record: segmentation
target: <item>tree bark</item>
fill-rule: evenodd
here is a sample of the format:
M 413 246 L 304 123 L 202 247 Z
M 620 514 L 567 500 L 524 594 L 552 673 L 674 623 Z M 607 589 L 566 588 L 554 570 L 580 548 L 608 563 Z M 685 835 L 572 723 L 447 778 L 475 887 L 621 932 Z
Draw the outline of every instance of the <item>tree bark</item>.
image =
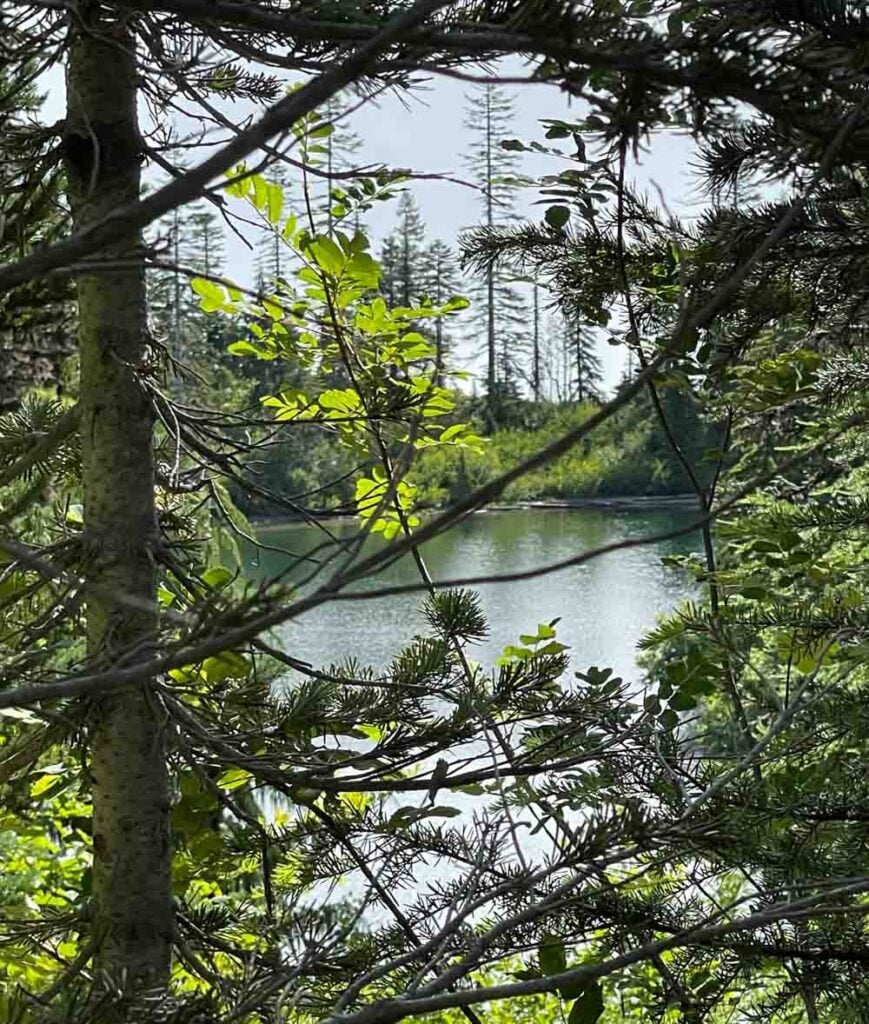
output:
M 140 232 L 132 232 L 100 256 L 125 263 L 103 273 L 82 275 L 77 278 L 85 569 L 88 579 L 101 589 L 87 601 L 87 642 L 90 659 L 103 664 L 148 651 L 155 638 L 156 618 L 154 554 L 157 534 L 154 494 L 153 407 L 141 377 L 147 358 L 146 308 Z M 99 967 L 126 985 L 161 985 L 168 979 L 173 929 L 168 780 L 163 722 L 149 684 L 120 689 L 96 700 L 90 707 L 91 747 L 94 810 L 93 917 Z M 139 197 L 143 144 L 138 130 L 135 42 L 124 21 L 82 5 L 71 23 L 64 150 L 70 206 L 76 231 Z M 105 597 L 106 591 L 131 594 L 155 609 L 131 610 Z

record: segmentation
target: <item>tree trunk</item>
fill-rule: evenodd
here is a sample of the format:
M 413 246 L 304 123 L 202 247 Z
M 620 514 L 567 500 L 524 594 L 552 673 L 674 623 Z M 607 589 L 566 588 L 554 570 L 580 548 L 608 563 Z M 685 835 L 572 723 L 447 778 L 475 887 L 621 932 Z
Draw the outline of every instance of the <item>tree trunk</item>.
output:
M 499 403 L 497 399 L 496 338 L 495 284 L 494 269 L 491 264 L 487 268 L 486 286 L 487 290 L 487 379 L 489 426 L 493 429 L 499 417 L 496 407 Z M 493 162 L 492 92 L 492 87 L 488 86 L 485 91 L 486 103 L 486 224 L 490 230 L 494 224 L 493 195 Z
M 533 331 L 532 376 L 533 398 L 534 402 L 539 404 L 541 400 L 540 346 L 539 331 L 539 302 L 538 285 L 536 280 L 533 284 Z
M 574 325 L 574 331 L 577 377 L 577 394 L 578 402 L 582 403 L 585 397 L 584 390 L 584 377 L 583 358 L 581 329 L 578 325 Z
M 494 407 L 496 399 L 497 386 L 496 355 L 495 295 L 494 282 L 494 271 L 490 266 L 487 271 L 487 385 L 490 402 Z
M 153 409 L 139 376 L 146 361 L 146 310 L 140 234 L 136 231 L 99 255 L 126 265 L 76 278 L 80 329 L 80 388 L 85 565 L 89 580 L 101 589 L 87 602 L 87 640 L 90 659 L 104 665 L 121 656 L 148 655 L 156 632 L 155 575 L 154 558 L 157 530 L 154 500 Z M 161 984 L 168 978 L 173 930 L 168 781 L 162 718 L 148 684 L 117 689 L 91 703 L 90 711 L 94 817 L 94 935 L 99 941 L 97 965 L 126 984 Z M 119 206 L 139 198 L 142 144 L 137 124 L 135 43 L 124 22 L 83 7 L 73 20 L 67 71 L 67 114 L 64 143 L 70 205 L 75 229 L 100 219 Z M 144 610 L 122 606 L 105 596 L 106 592 L 123 592 L 146 604 Z
M 444 387 L 445 356 L 443 326 L 442 318 L 438 317 L 435 321 L 435 352 L 435 372 L 434 379 L 436 387 Z M 435 287 L 434 302 L 438 307 L 444 303 L 443 291 L 443 275 L 444 271 L 443 260 L 440 249 L 436 247 L 435 251 L 434 282 Z

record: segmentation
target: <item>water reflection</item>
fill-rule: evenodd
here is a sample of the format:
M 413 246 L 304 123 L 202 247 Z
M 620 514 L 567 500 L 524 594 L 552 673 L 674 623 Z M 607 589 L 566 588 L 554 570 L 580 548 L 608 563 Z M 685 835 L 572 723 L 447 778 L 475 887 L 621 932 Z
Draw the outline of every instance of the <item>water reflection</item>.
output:
M 514 582 L 482 584 L 478 589 L 492 631 L 489 640 L 475 649 L 474 658 L 490 666 L 505 646 L 540 623 L 560 617 L 559 638 L 571 646 L 573 667 L 580 669 L 591 665 L 610 666 L 621 676 L 635 675 L 636 643 L 660 613 L 670 610 L 687 593 L 689 585 L 683 575 L 663 567 L 660 559 L 666 554 L 699 550 L 699 539 L 692 535 L 637 548 L 620 550 L 546 576 Z M 588 509 L 490 512 L 474 516 L 424 546 L 423 553 L 434 579 L 518 572 L 561 560 L 614 541 L 660 533 L 692 521 L 693 512 L 634 512 Z M 419 609 L 423 597 L 400 595 L 368 601 L 337 603 L 317 608 L 284 627 L 280 637 L 287 652 L 320 666 L 351 656 L 378 669 L 388 665 L 397 650 L 426 626 Z M 264 542 L 296 551 L 305 550 L 317 543 L 317 532 L 308 525 L 295 524 L 263 529 Z M 368 589 L 419 580 L 412 559 L 404 558 L 365 584 Z M 273 576 L 287 569 L 287 558 L 268 550 L 249 569 L 253 577 Z M 350 523 L 337 526 L 336 532 L 353 533 Z

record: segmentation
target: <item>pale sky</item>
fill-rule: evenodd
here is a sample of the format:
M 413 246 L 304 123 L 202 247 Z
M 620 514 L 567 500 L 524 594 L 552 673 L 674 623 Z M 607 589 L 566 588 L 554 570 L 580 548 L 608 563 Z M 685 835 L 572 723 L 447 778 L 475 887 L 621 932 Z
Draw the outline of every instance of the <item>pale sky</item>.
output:
M 470 136 L 463 125 L 467 94 L 476 88 L 471 84 L 448 78 L 434 78 L 407 95 L 387 94 L 354 113 L 347 123 L 362 140 L 362 148 L 353 160 L 359 164 L 379 164 L 426 173 L 438 172 L 458 179 L 468 176 L 461 157 L 470 145 Z M 430 239 L 440 238 L 454 248 L 459 231 L 477 222 L 480 216 L 480 193 L 458 184 L 434 181 L 417 181 L 410 186 L 420 206 Z M 692 150 L 690 140 L 669 134 L 659 137 L 634 170 L 635 180 L 643 186 L 659 185 L 674 212 L 684 212 L 692 193 L 690 165 Z M 541 118 L 579 119 L 582 111 L 551 85 L 507 85 L 504 89 L 514 97 L 517 116 L 510 137 L 546 143 Z M 226 233 L 227 275 L 245 284 L 251 280 L 251 259 L 245 246 L 230 232 Z M 42 114 L 49 124 L 63 117 L 65 99 L 62 74 L 57 68 L 43 80 L 47 95 Z M 380 239 L 394 226 L 395 204 L 380 204 L 366 217 L 375 250 Z M 611 389 L 621 376 L 625 353 L 601 341 L 598 353 L 603 362 L 605 389 Z M 522 155 L 519 172 L 533 178 L 563 169 L 567 164 L 548 157 Z M 518 217 L 540 217 L 544 208 L 531 205 L 539 196 L 534 188 L 521 192 L 517 205 Z M 502 64 L 505 74 L 520 75 L 524 69 L 517 60 Z M 238 105 L 233 113 L 251 113 L 251 104 Z

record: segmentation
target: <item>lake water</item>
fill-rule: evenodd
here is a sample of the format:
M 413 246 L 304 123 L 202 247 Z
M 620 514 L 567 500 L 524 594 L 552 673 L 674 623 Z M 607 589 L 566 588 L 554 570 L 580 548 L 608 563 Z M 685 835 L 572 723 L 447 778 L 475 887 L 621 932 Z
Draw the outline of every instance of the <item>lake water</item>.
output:
M 582 565 L 525 581 L 483 584 L 477 588 L 490 625 L 491 637 L 472 652 L 474 659 L 491 666 L 506 644 L 516 643 L 520 633 L 534 632 L 536 625 L 559 617 L 558 638 L 571 647 L 572 668 L 609 667 L 628 680 L 636 676 L 636 644 L 660 613 L 666 612 L 690 592 L 685 575 L 661 565 L 662 555 L 700 550 L 699 535 L 689 534 L 673 540 L 611 552 Z M 599 508 L 575 510 L 531 510 L 479 513 L 424 546 L 423 555 L 435 580 L 519 571 L 565 559 L 608 543 L 664 532 L 690 522 L 697 514 L 692 511 L 619 511 Z M 419 610 L 423 595 L 398 596 L 320 606 L 282 629 L 279 634 L 284 650 L 319 667 L 353 656 L 361 663 L 381 669 L 425 624 Z M 323 539 L 317 528 L 302 524 L 262 527 L 259 538 L 266 544 L 295 552 L 308 551 Z M 417 568 L 408 556 L 381 573 L 368 587 L 418 582 Z M 288 569 L 292 559 L 275 551 L 265 551 L 248 567 L 252 577 L 273 576 Z M 357 528 L 350 522 L 329 526 L 336 533 L 352 534 Z

